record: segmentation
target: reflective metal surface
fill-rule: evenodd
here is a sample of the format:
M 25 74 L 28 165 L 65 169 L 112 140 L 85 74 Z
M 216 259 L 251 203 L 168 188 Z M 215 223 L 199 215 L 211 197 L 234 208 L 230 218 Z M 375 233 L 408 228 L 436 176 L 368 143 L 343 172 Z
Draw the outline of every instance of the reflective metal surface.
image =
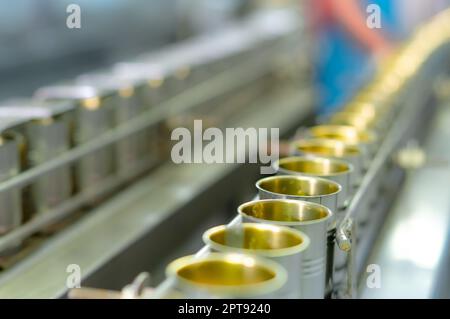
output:
M 351 180 L 353 168 L 351 164 L 345 161 L 315 156 L 298 156 L 294 157 L 290 157 L 282 158 L 273 165 L 278 174 L 295 175 L 301 175 L 315 177 L 319 177 L 329 179 L 337 183 L 341 186 L 341 191 L 338 195 L 338 206 L 339 210 L 344 209 L 353 192 L 353 185 Z
M 207 297 L 226 298 L 249 298 L 253 297 L 264 298 L 273 297 L 275 292 L 283 286 L 287 279 L 286 271 L 276 262 L 242 254 L 228 254 L 212 253 L 205 257 L 201 257 L 189 256 L 178 259 L 169 264 L 167 268 L 167 276 L 176 278 L 176 287 L 181 290 L 184 297 L 191 298 L 203 298 Z
M 332 259 L 334 252 L 334 238 L 331 238 L 332 247 L 327 246 L 330 239 L 328 233 L 333 214 L 329 209 L 324 206 L 314 203 L 296 200 L 274 199 L 267 199 L 245 203 L 239 206 L 238 211 L 244 220 L 252 222 L 271 223 L 278 225 L 290 226 L 303 232 L 310 238 L 310 246 L 303 254 L 301 279 L 302 285 L 301 290 L 303 298 L 308 299 L 314 298 L 323 299 L 329 291 L 332 279 L 331 274 L 327 273 L 327 266 L 332 268 Z
M 302 259 L 304 252 L 308 248 L 310 241 L 308 237 L 300 231 L 287 227 L 258 223 L 243 223 L 230 226 L 220 226 L 214 227 L 206 231 L 203 236 L 204 243 L 209 246 L 212 250 L 222 252 L 235 252 L 256 255 L 276 261 L 285 268 L 289 279 L 277 293 L 277 298 L 302 298 Z
M 363 175 L 364 161 L 364 155 L 360 147 L 356 145 L 349 145 L 341 141 L 329 139 L 310 138 L 312 139 L 304 139 L 294 142 L 294 152 L 301 155 L 311 155 L 320 156 L 339 159 L 347 161 L 351 163 L 353 167 L 352 180 L 354 187 L 358 186 Z

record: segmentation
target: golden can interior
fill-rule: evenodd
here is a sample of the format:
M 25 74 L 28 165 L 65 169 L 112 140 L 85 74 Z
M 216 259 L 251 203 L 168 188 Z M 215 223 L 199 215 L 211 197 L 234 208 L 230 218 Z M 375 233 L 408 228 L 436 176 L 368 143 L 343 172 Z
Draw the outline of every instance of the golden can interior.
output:
M 345 162 L 331 159 L 314 157 L 309 158 L 305 157 L 289 157 L 281 159 L 278 163 L 278 167 L 283 170 L 292 172 L 297 173 L 302 173 L 311 175 L 322 176 L 328 176 L 346 173 L 350 171 L 350 166 Z
M 348 157 L 357 156 L 361 154 L 361 153 L 358 147 L 354 145 L 350 145 L 340 141 L 328 139 L 309 139 L 297 142 L 295 146 L 297 150 L 303 153 L 329 157 L 343 158 Z
M 330 124 L 344 125 L 354 126 L 357 130 L 368 130 L 372 128 L 374 124 L 374 120 L 357 112 L 351 111 L 345 111 L 343 112 L 339 112 L 333 115 L 333 116 L 330 120 Z
M 301 246 L 304 240 L 300 234 L 288 228 L 262 224 L 243 223 L 240 226 L 234 227 L 219 226 L 212 229 L 206 233 L 207 241 L 215 245 L 226 246 L 234 248 L 240 248 L 250 250 L 276 250 L 287 249 Z
M 231 255 L 220 258 L 207 258 L 196 261 L 195 259 L 187 261 L 176 270 L 176 275 L 195 284 L 219 286 L 236 286 L 258 284 L 266 282 L 276 277 L 276 272 L 265 265 L 259 263 L 253 258 L 249 256 L 237 255 Z
M 358 132 L 355 128 L 351 126 L 339 125 L 322 125 L 318 126 L 315 126 L 310 129 L 310 131 L 314 137 L 320 138 L 335 139 L 342 141 L 347 143 L 356 144 L 360 142 L 360 138 Z
M 257 182 L 257 188 L 269 192 L 286 195 L 297 196 L 319 196 L 330 195 L 338 192 L 340 188 L 338 184 L 329 180 L 300 176 L 291 176 L 288 175 L 284 176 L 276 176 L 262 179 Z
M 326 207 L 312 203 L 292 200 L 262 200 L 246 203 L 239 207 L 239 212 L 244 215 L 258 219 L 279 222 L 307 222 L 324 219 L 330 216 L 331 212 Z

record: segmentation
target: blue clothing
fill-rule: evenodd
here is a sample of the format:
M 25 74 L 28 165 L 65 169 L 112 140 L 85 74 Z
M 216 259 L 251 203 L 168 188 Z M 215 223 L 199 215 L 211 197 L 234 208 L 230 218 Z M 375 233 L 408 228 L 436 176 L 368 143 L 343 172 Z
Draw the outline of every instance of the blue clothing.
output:
M 342 26 L 336 23 L 325 26 L 319 36 L 317 45 L 318 51 L 316 54 L 316 84 L 318 88 L 319 98 L 319 106 L 318 113 L 321 115 L 333 112 L 347 102 L 363 84 L 367 82 L 373 72 L 374 67 L 371 63 L 370 57 L 367 51 L 358 44 L 352 37 Z M 366 12 L 365 8 L 370 4 L 376 4 L 380 6 L 381 12 L 381 27 L 380 31 L 392 38 L 396 38 L 395 10 L 394 1 L 390 0 L 379 0 L 375 1 L 362 1 L 361 11 Z

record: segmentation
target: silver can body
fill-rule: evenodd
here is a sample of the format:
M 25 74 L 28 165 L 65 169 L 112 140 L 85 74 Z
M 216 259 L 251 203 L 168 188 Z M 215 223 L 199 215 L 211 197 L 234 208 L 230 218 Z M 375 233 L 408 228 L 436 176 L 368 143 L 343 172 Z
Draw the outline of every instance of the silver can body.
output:
M 283 225 L 282 223 L 278 222 L 275 224 L 292 227 L 306 234 L 310 239 L 309 249 L 305 250 L 301 259 L 301 272 L 297 279 L 301 282 L 300 287 L 300 294 L 303 299 L 323 299 L 326 295 L 327 241 L 327 223 L 326 221 L 315 224 L 306 224 L 293 226 L 287 223 Z M 257 219 L 244 215 L 243 216 L 243 222 L 250 222 L 271 223 L 270 221 Z M 293 268 L 292 263 L 297 262 L 292 259 L 281 261 L 287 269 L 288 273 Z M 288 286 L 292 284 L 289 282 L 287 289 L 293 289 Z M 292 277 L 288 277 L 288 281 L 290 281 Z
M 258 214 L 262 213 L 264 205 L 272 203 L 271 200 L 259 200 L 241 205 L 238 210 L 239 214 L 242 216 L 243 222 L 255 222 L 279 225 L 291 227 L 304 233 L 310 240 L 308 248 L 303 252 L 301 270 L 301 294 L 303 299 L 322 299 L 331 293 L 332 286 L 332 272 L 327 274 L 327 269 L 333 269 L 333 264 L 327 266 L 327 261 L 332 262 L 334 250 L 334 232 L 332 235 L 333 241 L 329 242 L 330 238 L 329 233 L 334 231 L 334 215 L 330 209 L 322 205 L 318 205 L 303 201 L 299 201 L 298 205 L 307 206 L 313 206 L 315 210 L 326 211 L 327 215 L 317 219 L 306 221 L 288 221 L 268 219 L 261 218 L 247 214 L 245 206 L 252 207 Z M 290 205 L 298 201 L 292 200 L 288 200 L 284 202 Z M 329 225 L 333 225 L 332 229 Z
M 0 234 L 6 233 L 20 226 L 23 218 L 22 207 L 21 190 L 16 188 L 6 191 L 0 192 Z M 0 145 L 0 182 L 3 182 L 16 175 L 20 172 L 20 155 L 18 142 L 12 137 L 3 136 Z
M 283 194 L 278 194 L 270 192 L 258 187 L 259 199 L 287 199 L 300 200 L 320 204 L 330 209 L 333 213 L 333 217 L 329 219 L 325 226 L 323 245 L 325 250 L 325 255 L 308 257 L 308 253 L 305 256 L 304 270 L 305 266 L 309 274 L 305 274 L 306 278 L 310 278 L 312 273 L 312 278 L 318 282 L 319 275 L 322 276 L 322 270 L 324 277 L 325 292 L 322 297 L 330 295 L 333 289 L 333 271 L 334 267 L 333 263 L 335 252 L 336 214 L 338 210 L 338 196 L 340 190 L 336 193 L 328 195 L 318 196 L 294 196 Z M 298 229 L 305 232 L 311 239 L 311 250 L 314 246 L 314 240 L 310 233 L 303 229 Z M 323 230 L 320 226 L 314 226 Z
M 107 97 L 99 108 L 91 109 L 81 106 L 77 107 L 75 112 L 74 127 L 74 139 L 75 145 L 87 143 L 105 133 L 113 127 L 113 104 Z M 76 164 L 76 184 L 80 192 L 88 191 L 92 188 L 96 188 L 97 184 L 109 177 L 114 172 L 114 151 L 112 146 L 107 146 L 86 156 L 79 160 Z
M 321 178 L 325 178 L 333 181 L 342 186 L 341 192 L 337 194 L 338 198 L 337 210 L 334 210 L 336 227 L 339 224 L 345 215 L 345 209 L 349 203 L 353 195 L 352 174 L 353 169 L 350 163 L 350 170 L 344 173 L 331 175 L 320 175 Z M 347 254 L 340 249 L 335 243 L 335 238 L 336 228 L 331 228 L 328 232 L 328 243 L 327 266 L 328 268 L 327 273 L 331 273 L 335 270 L 329 269 L 330 265 L 334 265 L 334 269 L 340 269 L 345 266 L 347 259 Z M 317 176 L 311 174 L 296 172 L 275 166 L 278 175 L 295 175 L 317 177 Z M 334 250 L 334 257 L 332 252 L 330 251 Z
M 69 122 L 63 117 L 53 120 L 45 121 L 32 121 L 27 124 L 25 130 L 25 134 L 27 142 L 27 166 L 32 167 L 36 166 L 54 158 L 62 154 L 70 148 L 70 141 Z M 43 213 L 60 204 L 71 196 L 73 189 L 73 182 L 70 167 L 66 166 L 52 171 L 32 183 L 30 188 L 32 200 L 32 214 L 36 214 Z
M 275 162 L 273 166 L 278 175 L 286 175 L 303 176 L 320 178 L 324 178 L 338 183 L 341 187 L 341 191 L 337 195 L 337 205 L 338 209 L 336 213 L 336 222 L 339 223 L 342 216 L 339 215 L 347 206 L 354 193 L 352 177 L 353 167 L 349 162 L 345 161 L 315 156 L 305 156 L 301 157 L 294 157 L 281 159 Z M 344 171 L 327 172 L 319 175 L 312 172 L 288 169 L 280 166 L 283 161 L 286 163 L 298 161 L 299 163 L 306 162 L 319 163 L 325 166 L 330 166 L 334 163 L 347 169 Z
M 145 160 L 155 157 L 155 148 L 152 146 L 147 129 L 133 134 L 118 142 L 116 147 L 117 169 L 117 173 L 122 176 L 130 176 L 133 167 L 138 165 Z M 138 98 L 134 94 L 130 96 L 123 96 L 117 95 L 113 101 L 115 112 L 115 125 L 119 126 L 125 123 L 129 120 L 136 118 L 145 110 L 143 105 L 139 103 Z
M 287 227 L 271 226 L 261 223 L 242 223 L 232 227 L 222 226 L 215 227 L 210 229 L 204 233 L 203 238 L 204 243 L 213 251 L 225 253 L 229 252 L 250 255 L 255 255 L 263 258 L 272 260 L 282 266 L 287 272 L 288 281 L 276 293 L 276 298 L 289 299 L 302 299 L 302 272 L 303 254 L 308 249 L 310 242 L 309 238 L 305 234 Z M 295 236 L 298 241 L 297 243 L 276 248 L 277 242 L 283 242 L 282 235 L 286 240 Z M 260 241 L 264 242 L 275 241 L 268 246 L 257 246 Z M 223 242 L 215 240 L 213 236 L 223 234 Z M 247 233 L 246 229 L 251 229 L 256 230 L 256 233 Z M 278 236 L 279 237 L 270 237 L 270 231 Z M 262 233 L 257 233 L 258 229 L 262 229 Z M 267 230 L 269 233 L 263 233 Z
M 351 193 L 353 194 L 360 184 L 363 176 L 364 174 L 364 158 L 362 154 L 357 156 L 352 156 L 341 158 L 337 157 L 333 157 L 325 156 L 328 158 L 339 160 L 343 160 L 348 162 L 352 165 L 353 169 L 350 179 L 352 182 L 352 191 Z M 294 152 L 294 155 L 313 156 L 312 154 L 304 153 L 298 150 Z

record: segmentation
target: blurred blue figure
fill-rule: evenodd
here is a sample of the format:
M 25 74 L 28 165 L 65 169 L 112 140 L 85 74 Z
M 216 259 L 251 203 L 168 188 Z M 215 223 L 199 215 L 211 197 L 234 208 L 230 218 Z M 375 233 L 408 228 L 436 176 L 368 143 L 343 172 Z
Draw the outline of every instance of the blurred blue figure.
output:
M 313 0 L 317 37 L 317 43 L 315 55 L 316 61 L 316 83 L 319 95 L 319 106 L 318 113 L 322 115 L 332 112 L 347 102 L 370 76 L 373 70 L 373 56 L 381 55 L 389 51 L 389 43 L 381 33 L 394 34 L 396 20 L 392 1 L 386 0 L 373 1 L 339 0 Z M 367 26 L 366 21 L 369 14 L 365 11 L 369 4 L 376 4 L 380 7 L 381 19 L 381 29 L 371 29 Z
M 416 26 L 448 5 L 448 0 L 425 1 L 421 0 L 361 0 L 310 0 L 317 43 L 315 55 L 316 61 L 316 83 L 319 95 L 319 115 L 327 114 L 335 111 L 349 100 L 355 93 L 370 77 L 377 62 L 390 52 L 392 44 L 407 37 Z M 370 28 L 366 22 L 374 12 L 368 9 L 370 5 L 375 5 L 379 8 L 381 28 Z

